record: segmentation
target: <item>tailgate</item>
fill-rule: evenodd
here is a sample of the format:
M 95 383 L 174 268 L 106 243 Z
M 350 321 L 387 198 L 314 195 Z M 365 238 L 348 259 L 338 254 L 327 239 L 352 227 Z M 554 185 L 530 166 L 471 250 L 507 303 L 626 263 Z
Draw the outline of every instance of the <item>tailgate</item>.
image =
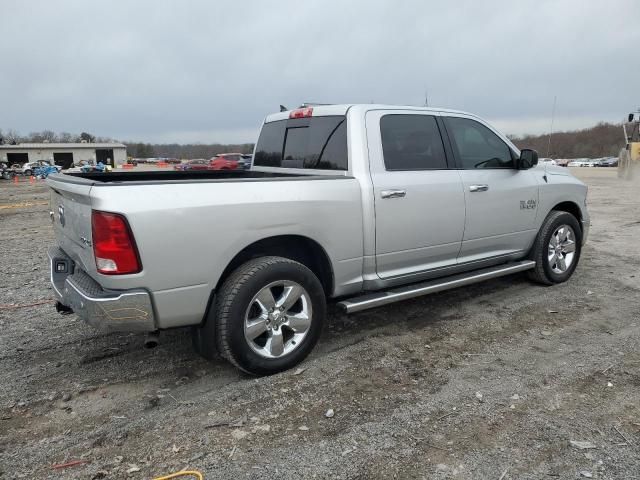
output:
M 93 275 L 96 270 L 91 238 L 91 210 L 92 212 L 90 193 L 93 183 L 89 180 L 74 178 L 70 181 L 66 179 L 64 175 L 52 175 L 47 180 L 47 184 L 51 189 L 50 210 L 57 242 L 64 252 L 76 262 L 85 271 Z

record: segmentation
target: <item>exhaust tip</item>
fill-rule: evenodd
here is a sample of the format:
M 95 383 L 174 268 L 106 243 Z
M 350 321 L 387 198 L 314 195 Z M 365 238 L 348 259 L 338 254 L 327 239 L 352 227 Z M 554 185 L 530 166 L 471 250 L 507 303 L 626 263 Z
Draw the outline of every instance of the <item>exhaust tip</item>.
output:
M 159 344 L 159 333 L 157 330 L 156 332 L 152 332 L 148 333 L 145 339 L 144 344 L 144 348 L 148 349 L 152 349 L 157 347 Z
M 56 304 L 56 311 L 62 315 L 68 315 L 74 313 L 73 309 L 63 304 L 59 301 L 57 301 Z

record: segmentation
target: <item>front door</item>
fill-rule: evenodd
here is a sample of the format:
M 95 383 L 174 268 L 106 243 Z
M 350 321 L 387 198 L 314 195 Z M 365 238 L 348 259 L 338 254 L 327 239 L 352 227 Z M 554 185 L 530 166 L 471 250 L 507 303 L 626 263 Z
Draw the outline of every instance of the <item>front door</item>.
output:
M 460 173 L 449 166 L 436 116 L 422 112 L 400 110 L 396 111 L 372 111 L 367 114 L 366 122 L 375 211 L 376 267 L 378 276 L 384 279 L 406 276 L 454 265 L 460 248 L 464 229 L 465 207 Z
M 516 170 L 515 165 L 516 155 L 503 139 L 485 125 L 471 118 L 459 117 L 446 117 L 444 119 L 461 175 L 466 202 L 466 218 L 464 235 L 458 263 L 463 263 L 524 253 L 531 243 L 536 234 L 535 225 L 538 201 L 538 184 L 532 170 Z

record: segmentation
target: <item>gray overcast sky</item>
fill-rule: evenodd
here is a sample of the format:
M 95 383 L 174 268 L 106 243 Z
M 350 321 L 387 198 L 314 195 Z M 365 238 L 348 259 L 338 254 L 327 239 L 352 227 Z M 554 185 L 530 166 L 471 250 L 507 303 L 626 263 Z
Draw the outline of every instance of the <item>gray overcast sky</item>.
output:
M 557 98 L 556 130 L 586 127 L 601 121 L 620 121 L 627 112 L 640 106 L 640 0 L 578 1 L 513 0 L 477 1 L 236 1 L 50 1 L 0 0 L 0 127 L 25 133 L 46 129 L 79 133 L 84 131 L 125 140 L 160 142 L 253 142 L 263 117 L 283 104 L 293 108 L 302 102 L 423 104 L 426 88 L 432 105 L 467 110 L 483 116 L 507 133 L 548 132 L 554 94 Z

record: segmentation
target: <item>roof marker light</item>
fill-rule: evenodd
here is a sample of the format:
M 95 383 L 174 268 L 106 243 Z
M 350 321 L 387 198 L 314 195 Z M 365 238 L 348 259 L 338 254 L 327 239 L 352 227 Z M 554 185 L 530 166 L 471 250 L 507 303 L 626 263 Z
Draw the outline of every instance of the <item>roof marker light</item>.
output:
M 312 117 L 313 112 L 313 108 L 311 107 L 307 107 L 298 109 L 291 111 L 289 117 L 291 119 L 304 118 Z

